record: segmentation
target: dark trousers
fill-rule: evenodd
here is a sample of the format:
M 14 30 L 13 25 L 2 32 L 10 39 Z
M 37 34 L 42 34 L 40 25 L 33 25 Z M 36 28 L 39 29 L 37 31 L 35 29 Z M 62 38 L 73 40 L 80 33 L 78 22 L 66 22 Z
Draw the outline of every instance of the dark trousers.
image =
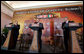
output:
M 68 39 L 69 35 L 68 31 L 64 31 L 64 40 L 65 50 L 67 54 L 68 52 L 68 43 L 69 37 Z
M 39 47 L 39 52 L 41 52 L 42 44 L 41 36 L 42 34 L 40 31 L 38 34 L 38 38 L 40 49 Z
M 40 40 L 39 39 L 39 43 L 40 49 L 39 47 L 39 52 L 41 52 L 42 45 L 42 41 Z
M 64 39 L 64 43 L 66 52 L 68 52 L 68 41 L 65 37 Z
M 39 45 L 39 52 L 41 52 L 42 44 L 41 35 L 40 33 L 38 37 Z
M 16 47 L 18 35 L 15 35 L 14 38 L 14 50 Z

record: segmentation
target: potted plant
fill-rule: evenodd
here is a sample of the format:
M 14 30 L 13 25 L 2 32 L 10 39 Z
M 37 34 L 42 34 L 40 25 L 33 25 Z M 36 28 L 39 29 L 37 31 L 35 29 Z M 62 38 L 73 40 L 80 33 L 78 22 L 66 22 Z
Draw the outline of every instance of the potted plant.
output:
M 5 28 L 1 31 L 5 34 L 6 37 L 7 35 L 9 30 L 7 29 L 9 28 L 3 27 Z

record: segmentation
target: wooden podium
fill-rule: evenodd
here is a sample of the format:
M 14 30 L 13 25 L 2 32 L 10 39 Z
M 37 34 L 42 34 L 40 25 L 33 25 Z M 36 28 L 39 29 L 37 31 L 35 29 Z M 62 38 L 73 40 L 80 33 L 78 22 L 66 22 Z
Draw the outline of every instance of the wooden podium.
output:
M 76 29 L 77 31 L 77 29 L 82 27 L 82 24 L 76 23 L 69 23 L 69 25 L 64 26 L 67 27 L 68 27 L 70 31 L 69 34 L 68 49 L 69 53 L 82 53 L 82 51 L 79 45 L 75 31 Z
M 9 29 L 9 33 L 8 31 L 7 37 L 4 43 L 1 47 L 2 50 L 7 50 L 12 49 L 14 45 L 13 42 L 14 41 L 13 38 L 13 28 L 12 30 L 13 26 L 12 28 L 10 25 L 6 27 Z
M 29 50 L 30 53 L 38 53 L 39 49 L 39 43 L 38 36 L 39 24 L 32 24 L 31 28 L 33 31 L 34 32 L 33 37 L 32 43 Z

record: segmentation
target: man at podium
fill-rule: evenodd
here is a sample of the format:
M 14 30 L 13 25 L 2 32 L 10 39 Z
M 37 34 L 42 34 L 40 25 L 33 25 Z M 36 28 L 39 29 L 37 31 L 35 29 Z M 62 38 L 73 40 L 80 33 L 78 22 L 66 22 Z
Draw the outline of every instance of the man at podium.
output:
M 17 40 L 19 33 L 20 26 L 16 20 L 13 28 L 14 34 L 13 32 L 14 36 L 13 39 L 14 37 L 14 49 L 16 46 Z
M 69 21 L 68 20 L 62 24 L 62 27 L 64 31 L 64 44 L 65 44 L 66 53 L 82 53 L 82 51 L 78 42 L 78 40 L 77 40 L 76 32 L 75 31 L 78 29 L 84 26 L 81 23 L 74 23 L 74 21 Z M 68 21 L 68 22 L 67 21 Z
M 42 47 L 42 40 L 41 41 L 42 29 L 45 29 L 43 28 L 43 24 L 39 22 L 39 19 L 34 20 L 34 23 L 31 24 L 29 25 L 29 28 L 31 28 L 34 32 L 33 40 L 30 49 L 32 51 L 33 49 L 35 49 L 34 51 L 40 52 Z M 35 44 L 34 44 L 34 41 L 35 41 Z M 38 47 L 35 47 L 35 45 Z M 37 31 L 37 33 L 35 31 Z M 37 34 L 37 35 L 36 35 Z M 34 47 L 35 47 L 35 48 Z M 37 48 L 37 49 L 36 49 Z
M 68 37 L 69 32 L 69 28 L 68 27 L 66 28 L 64 27 L 66 23 L 68 26 L 70 21 L 69 22 L 67 18 L 66 17 L 65 22 L 62 23 L 62 27 L 64 36 L 64 43 L 66 52 L 68 52 L 68 45 L 69 35 Z
M 8 24 L 10 25 L 6 25 L 6 29 L 7 27 L 9 31 L 8 32 L 7 37 L 4 43 L 1 48 L 1 49 L 6 50 L 14 49 L 16 45 L 17 39 L 18 38 L 20 25 L 18 25 L 17 21 L 14 25 L 11 21 L 11 23 Z

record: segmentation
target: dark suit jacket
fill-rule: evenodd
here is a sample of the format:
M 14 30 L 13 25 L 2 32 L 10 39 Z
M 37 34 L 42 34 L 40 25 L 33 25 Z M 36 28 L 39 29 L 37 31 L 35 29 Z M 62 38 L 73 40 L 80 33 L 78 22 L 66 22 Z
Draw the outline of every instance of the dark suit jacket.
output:
M 39 23 L 39 27 L 32 27 L 32 26 L 30 23 L 29 27 L 30 28 L 34 30 L 37 30 L 42 31 L 43 28 L 44 30 L 43 24 L 41 23 Z
M 19 35 L 19 33 L 20 25 L 14 25 L 13 30 L 14 28 L 14 33 L 15 35 Z
M 69 38 L 69 27 L 68 27 L 70 20 L 68 23 L 64 22 L 62 23 L 62 27 L 64 35 L 64 41 L 65 39 L 68 40 Z
M 39 41 L 41 41 L 42 29 L 44 29 L 43 24 L 41 23 L 39 23 L 39 27 L 32 27 L 30 23 L 29 28 L 31 28 L 33 30 L 38 30 L 38 35 Z
M 62 29 L 64 29 L 64 24 L 65 26 L 66 22 L 63 22 L 62 25 Z
M 68 23 L 64 22 L 62 24 L 62 29 L 64 29 L 65 28 L 66 30 L 66 26 L 68 28 L 69 23 L 74 23 L 74 21 L 69 21 Z M 65 24 L 66 24 L 66 25 L 65 26 Z

